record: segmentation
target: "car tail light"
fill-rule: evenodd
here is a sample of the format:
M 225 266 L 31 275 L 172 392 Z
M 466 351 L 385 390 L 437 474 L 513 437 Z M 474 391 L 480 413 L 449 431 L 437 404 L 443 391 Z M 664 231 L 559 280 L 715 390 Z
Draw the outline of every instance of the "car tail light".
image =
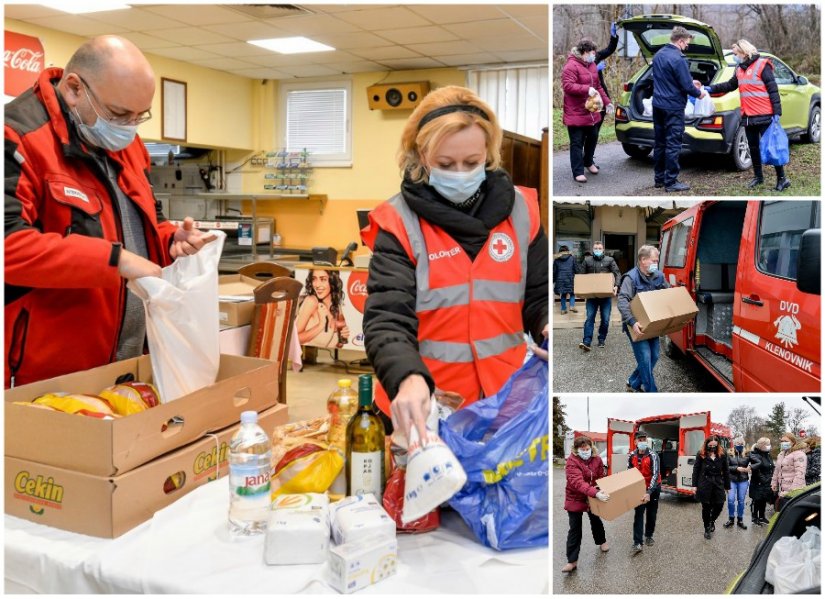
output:
M 714 116 L 703 118 L 696 126 L 696 128 L 701 130 L 718 131 L 722 131 L 724 128 L 724 116 Z
M 627 112 L 623 107 L 617 108 L 615 114 L 615 118 L 614 116 L 616 122 L 629 122 L 629 118 Z
M 625 82 L 623 85 L 623 90 L 624 92 L 628 92 L 632 90 L 634 84 L 630 82 Z
M 718 98 L 723 96 L 726 95 L 727 92 L 715 92 L 710 94 L 710 96 L 713 98 Z

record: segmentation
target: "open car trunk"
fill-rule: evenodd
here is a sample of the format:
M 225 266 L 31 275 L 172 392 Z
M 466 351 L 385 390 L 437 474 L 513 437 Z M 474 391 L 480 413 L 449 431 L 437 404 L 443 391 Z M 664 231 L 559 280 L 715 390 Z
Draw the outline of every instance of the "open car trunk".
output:
M 643 100 L 652 98 L 654 93 L 653 84 L 653 69 L 650 65 L 635 83 L 632 90 L 629 111 L 631 118 L 635 120 L 652 121 L 652 116 L 644 114 L 644 105 Z M 711 84 L 720 68 L 718 64 L 711 60 L 689 59 L 689 66 L 692 78 L 699 81 L 704 85 Z M 686 123 L 697 121 L 703 117 L 686 116 Z

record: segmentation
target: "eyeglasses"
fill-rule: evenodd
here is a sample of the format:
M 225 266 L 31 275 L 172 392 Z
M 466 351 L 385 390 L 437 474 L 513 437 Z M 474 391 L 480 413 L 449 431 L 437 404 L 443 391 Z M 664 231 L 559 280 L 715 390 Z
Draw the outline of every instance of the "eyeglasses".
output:
M 151 119 L 152 115 L 150 110 L 141 113 L 134 117 L 126 115 L 114 115 L 110 110 L 106 109 L 89 85 L 82 76 L 76 74 L 83 84 L 92 105 L 92 107 L 98 117 L 103 119 L 113 124 L 125 126 L 139 125 Z M 94 106 L 96 102 L 103 112 L 107 114 L 105 117 L 100 114 Z M 94 102 L 91 102 L 91 98 L 94 98 Z

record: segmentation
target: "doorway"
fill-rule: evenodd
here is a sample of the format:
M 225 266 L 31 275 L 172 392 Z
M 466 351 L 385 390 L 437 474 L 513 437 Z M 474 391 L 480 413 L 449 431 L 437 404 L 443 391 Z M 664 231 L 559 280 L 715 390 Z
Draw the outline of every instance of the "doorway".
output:
M 614 234 L 604 233 L 605 254 L 613 257 L 617 264 L 621 273 L 623 274 L 629 271 L 635 264 L 635 234 Z

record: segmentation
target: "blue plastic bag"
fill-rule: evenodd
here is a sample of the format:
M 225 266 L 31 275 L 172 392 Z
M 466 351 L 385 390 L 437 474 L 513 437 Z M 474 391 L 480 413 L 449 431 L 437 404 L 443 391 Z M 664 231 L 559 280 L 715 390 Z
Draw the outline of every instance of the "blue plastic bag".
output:
M 766 130 L 760 141 L 760 150 L 762 165 L 779 166 L 786 165 L 789 161 L 789 144 L 787 135 L 779 122 L 779 116 L 774 116 L 771 123 Z
M 448 502 L 462 517 L 482 544 L 499 550 L 548 545 L 549 451 L 548 363 L 533 355 L 509 380 L 497 394 L 474 403 L 440 422 L 439 434 L 457 457 L 467 474 L 467 484 Z

